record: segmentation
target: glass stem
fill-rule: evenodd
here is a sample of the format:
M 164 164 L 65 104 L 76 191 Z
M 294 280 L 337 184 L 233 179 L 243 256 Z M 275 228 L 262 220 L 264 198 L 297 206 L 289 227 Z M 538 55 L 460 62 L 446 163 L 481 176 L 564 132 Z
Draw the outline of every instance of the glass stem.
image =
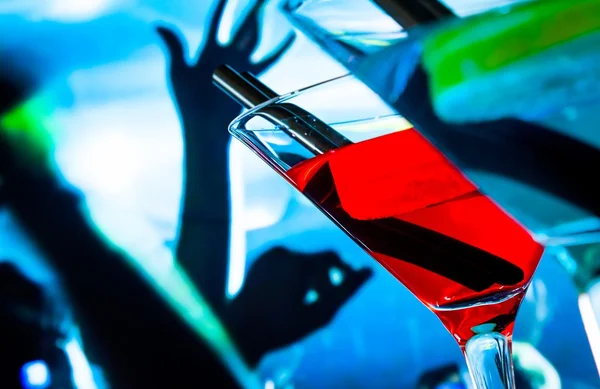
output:
M 489 332 L 476 335 L 468 341 L 465 347 L 465 355 L 468 367 L 476 389 L 515 389 L 513 365 L 512 360 L 512 346 L 511 339 L 497 332 Z
M 578 300 L 578 304 L 582 320 L 597 370 L 600 376 L 600 275 L 600 271 L 598 261 L 600 249 L 599 243 L 595 242 L 590 243 L 584 240 L 584 243 L 553 247 L 551 248 L 556 258 L 559 262 L 569 273 L 579 293 Z
M 584 325 L 585 330 L 591 349 L 596 367 L 600 376 L 600 302 L 600 280 L 596 279 L 588 288 L 579 294 L 578 303 L 582 320 Z

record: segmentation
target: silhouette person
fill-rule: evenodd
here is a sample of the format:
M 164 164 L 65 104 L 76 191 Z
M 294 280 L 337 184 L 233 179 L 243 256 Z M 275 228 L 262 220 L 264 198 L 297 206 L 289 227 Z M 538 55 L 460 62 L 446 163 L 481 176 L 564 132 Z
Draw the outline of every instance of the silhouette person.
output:
M 81 208 L 78 197 L 65 190 L 45 167 L 39 165 L 40 159 L 30 159 L 28 133 L 7 133 L 0 128 L 0 196 L 47 259 L 52 262 L 59 273 L 81 323 L 81 334 L 90 360 L 105 369 L 108 382 L 115 388 L 195 387 L 208 379 L 212 387 L 235 388 L 239 385 L 193 330 L 173 313 L 172 309 L 136 271 L 128 265 L 122 254 L 106 244 L 90 227 L 80 212 Z M 242 317 L 243 309 L 262 317 L 267 321 L 284 308 L 281 304 L 271 306 L 264 304 L 272 291 L 282 291 L 281 283 L 307 286 L 284 290 L 299 298 L 309 285 L 323 294 L 325 288 L 318 288 L 326 274 L 313 272 L 313 277 L 296 277 L 296 270 L 306 270 L 306 265 L 299 268 L 296 263 L 306 256 L 280 249 L 251 269 L 248 283 L 236 301 L 228 306 L 224 318 Z M 368 271 L 356 272 L 346 266 L 335 255 L 325 254 L 341 270 L 348 269 L 346 280 L 355 278 L 354 282 L 343 283 L 331 300 L 335 305 L 333 310 L 324 298 L 311 304 L 286 304 L 297 306 L 283 323 L 293 330 L 294 321 L 306 311 L 320 313 L 310 324 L 317 327 L 329 320 L 339 307 L 368 277 Z M 257 362 L 267 349 L 280 346 L 299 335 L 286 330 L 286 338 L 274 337 L 267 342 L 268 327 L 254 320 L 247 325 L 230 326 L 234 335 L 242 346 L 249 361 Z M 16 85 L 17 77 L 0 73 L 0 117 L 29 95 L 27 85 Z M 282 256 L 283 260 L 275 261 L 280 270 L 265 272 L 258 265 L 271 269 L 269 262 Z M 314 267 L 324 267 L 325 261 L 313 262 Z M 288 276 L 277 277 L 285 269 Z M 242 298 L 252 302 L 254 306 L 244 303 Z M 251 341 L 255 335 L 262 343 Z M 262 285 L 261 278 L 270 282 Z M 281 266 L 288 261 L 292 266 Z M 235 306 L 241 307 L 237 314 Z M 306 280 L 305 285 L 297 281 Z M 274 319 L 275 324 L 283 322 Z
M 224 320 L 249 364 L 254 366 L 269 351 L 291 344 L 328 324 L 339 310 L 360 288 L 371 275 L 371 270 L 363 269 L 356 271 L 343 262 L 335 252 L 304 254 L 277 247 L 264 253 L 249 270 L 245 284 L 237 297 L 228 303 L 225 295 L 228 264 L 230 216 L 228 172 L 228 148 L 230 137 L 227 130 L 229 122 L 240 112 L 240 107 L 212 84 L 212 75 L 215 68 L 224 62 L 236 68 L 260 74 L 278 60 L 294 41 L 294 36 L 290 36 L 275 53 L 262 62 L 253 65 L 249 58 L 259 42 L 259 14 L 266 1 L 258 0 L 228 46 L 221 46 L 217 41 L 219 23 L 227 0 L 219 0 L 209 26 L 206 46 L 195 64 L 190 65 L 185 61 L 184 47 L 177 33 L 166 27 L 156 28 L 169 53 L 171 88 L 179 112 L 184 134 L 185 168 L 185 181 L 177 257 L 203 295 Z M 333 285 L 328 274 L 333 269 L 342 272 L 345 278 L 340 285 Z M 308 304 L 304 299 L 309 292 L 318 293 L 319 299 Z
M 181 388 L 200 387 L 209 381 L 209 387 L 228 388 L 239 388 L 238 383 L 194 331 L 175 314 L 172 309 L 138 273 L 130 266 L 122 254 L 106 244 L 94 231 L 81 213 L 81 204 L 77 196 L 66 190 L 39 160 L 32 156 L 30 139 L 26 133 L 6 132 L 0 124 L 0 196 L 40 251 L 58 272 L 79 320 L 86 353 L 94 364 L 102 366 L 111 387 L 116 389 Z M 31 85 L 25 80 L 0 72 L 0 118 L 28 96 Z M 15 330 L 22 331 L 21 327 L 6 328 L 7 337 Z M 19 357 L 12 354 L 5 357 L 14 363 Z M 38 339 L 28 337 L 32 347 L 38 344 Z M 23 292 L 34 297 L 37 292 Z M 0 386 L 10 388 L 0 380 Z

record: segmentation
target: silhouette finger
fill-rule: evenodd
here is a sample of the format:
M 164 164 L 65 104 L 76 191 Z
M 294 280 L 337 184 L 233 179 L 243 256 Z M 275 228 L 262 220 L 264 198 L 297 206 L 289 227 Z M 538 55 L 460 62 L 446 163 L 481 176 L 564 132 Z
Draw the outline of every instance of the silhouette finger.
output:
M 227 0 L 218 0 L 217 5 L 209 22 L 209 28 L 208 32 L 207 45 L 218 44 L 218 33 L 221 19 L 223 15 L 227 2 Z
M 348 284 L 350 289 L 355 290 L 351 293 L 353 294 L 357 292 L 373 275 L 373 270 L 369 268 L 363 268 L 358 270 L 354 270 L 347 279 Z
M 240 26 L 235 34 L 233 41 L 232 41 L 238 52 L 240 52 L 243 56 L 248 57 L 253 53 L 259 41 L 260 19 L 261 12 L 267 2 L 264 0 L 256 0 L 251 10 Z
M 249 30 L 253 29 L 258 30 L 259 19 L 260 13 L 266 3 L 266 0 L 256 0 L 254 5 L 252 7 L 245 20 L 241 23 L 240 31 Z
M 167 27 L 163 26 L 158 26 L 156 30 L 167 49 L 169 53 L 171 62 L 171 68 L 177 68 L 175 67 L 185 66 L 184 53 L 184 48 L 181 40 L 173 30 Z
M 240 29 L 232 42 L 232 45 L 235 49 L 242 57 L 246 58 L 250 56 L 256 47 L 258 40 L 258 30 L 253 28 L 249 29 Z
M 274 53 L 264 60 L 257 64 L 252 67 L 251 70 L 252 73 L 259 74 L 265 71 L 281 58 L 282 55 L 288 51 L 295 41 L 296 37 L 294 34 L 291 34 L 284 42 Z

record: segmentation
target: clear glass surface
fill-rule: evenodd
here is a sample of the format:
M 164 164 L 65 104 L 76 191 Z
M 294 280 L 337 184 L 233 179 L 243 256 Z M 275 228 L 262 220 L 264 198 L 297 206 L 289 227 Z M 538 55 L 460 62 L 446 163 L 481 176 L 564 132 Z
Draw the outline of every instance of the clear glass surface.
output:
M 295 25 L 317 41 L 327 51 L 373 89 L 457 164 L 474 183 L 535 234 L 537 240 L 548 247 L 573 278 L 578 289 L 586 296 L 600 259 L 582 252 L 600 241 L 599 197 L 592 184 L 600 157 L 600 134 L 597 130 L 600 108 L 600 72 L 598 66 L 600 30 L 597 15 L 600 2 L 587 0 L 582 2 L 554 1 L 487 3 L 488 7 L 472 7 L 473 12 L 461 12 L 460 5 L 447 3 L 458 16 L 475 15 L 463 19 L 445 20 L 435 24 L 402 31 L 407 37 L 371 45 L 368 50 L 355 46 L 351 53 L 318 17 L 308 22 L 302 7 L 288 8 L 288 15 Z M 315 8 L 328 8 L 327 1 L 304 1 L 316 16 Z M 361 12 L 355 12 L 346 32 L 351 36 L 355 22 L 365 18 Z M 505 6 L 480 15 L 494 6 Z M 587 330 L 593 327 L 588 321 Z
M 343 0 L 288 0 L 283 2 L 283 10 L 294 25 L 335 58 L 351 68 L 356 65 L 356 61 L 362 57 L 399 42 L 407 37 L 407 31 L 390 16 L 385 13 L 373 0 L 355 0 L 351 4 Z M 441 2 L 457 15 L 462 17 L 479 13 L 492 9 L 531 0 L 447 0 Z
M 343 77 L 274 99 L 251 110 L 237 118 L 230 127 L 230 132 L 300 191 L 359 245 L 398 279 L 423 303 L 434 312 L 455 338 L 466 356 L 474 378 L 480 388 L 513 388 L 510 346 L 515 316 L 543 250 L 524 229 L 480 192 L 436 149 L 398 115 L 384 115 L 367 118 L 348 112 L 344 121 L 331 122 L 323 109 L 311 104 L 323 89 L 336 88 L 353 81 L 353 77 Z M 496 359 L 507 363 L 489 364 Z M 498 347 L 489 347 L 492 340 Z M 303 107 L 311 107 L 310 113 Z
M 466 157 L 445 139 L 453 125 L 471 124 L 513 118 L 541 127 L 551 135 L 567 136 L 588 146 L 584 151 L 591 153 L 600 146 L 600 134 L 595 127 L 600 106 L 598 88 L 596 40 L 600 39 L 592 20 L 588 29 L 581 31 L 582 39 L 576 39 L 579 33 L 552 22 L 552 12 L 567 12 L 572 2 L 558 1 L 551 3 L 560 5 L 551 9 L 543 2 L 487 2 L 487 8 L 505 5 L 497 10 L 463 19 L 441 21 L 438 25 L 418 27 L 410 30 L 410 36 L 373 3 L 366 1 L 345 11 L 347 19 L 325 18 L 318 10 L 333 12 L 335 1 L 289 1 L 297 7 L 286 7 L 289 17 L 300 29 L 321 44 L 326 51 L 346 66 L 398 111 L 414 123 L 416 127 L 462 169 L 474 182 L 535 234 L 540 242 L 551 246 L 595 242 L 600 239 L 600 221 L 597 208 L 591 209 L 523 179 L 467 162 Z M 548 28 L 550 35 L 573 37 L 552 50 L 540 49 L 532 55 L 488 74 L 479 74 L 477 69 L 460 71 L 460 63 L 478 59 L 490 51 L 481 48 L 503 45 L 499 50 L 513 51 L 520 41 L 501 38 L 521 28 L 524 32 L 528 25 Z M 405 90 L 416 69 L 425 67 L 428 79 L 418 89 L 429 89 L 428 82 L 454 71 L 465 79 L 459 86 L 435 99 L 423 92 L 410 100 L 429 100 L 436 119 L 427 121 L 416 117 L 415 108 L 399 106 L 408 96 Z M 385 31 L 386 36 L 377 42 L 371 40 L 366 44 L 342 44 L 341 36 L 359 37 L 365 33 L 358 25 L 371 25 Z M 475 26 L 487 31 L 491 38 L 487 41 L 483 38 L 472 41 L 460 32 Z M 432 64 L 451 57 L 454 52 L 462 49 L 461 57 L 450 64 L 455 70 L 440 67 L 437 71 Z M 456 34 L 456 46 L 434 47 L 451 34 Z M 450 5 L 458 14 L 468 8 L 468 2 L 456 2 Z M 543 170 L 545 174 L 560 174 L 550 165 Z M 509 149 L 497 165 L 505 164 L 511 153 Z M 482 125 L 483 136 L 497 136 Z M 582 17 L 585 4 L 571 15 Z M 517 19 L 528 12 L 533 15 L 523 22 Z M 590 166 L 583 166 L 583 173 L 594 172 Z M 472 6 L 477 12 L 486 10 L 483 6 Z M 512 30 L 511 23 L 522 23 Z M 445 128 L 433 129 L 446 122 Z M 592 8 L 595 1 L 586 1 Z M 514 140 L 504 139 L 506 145 Z

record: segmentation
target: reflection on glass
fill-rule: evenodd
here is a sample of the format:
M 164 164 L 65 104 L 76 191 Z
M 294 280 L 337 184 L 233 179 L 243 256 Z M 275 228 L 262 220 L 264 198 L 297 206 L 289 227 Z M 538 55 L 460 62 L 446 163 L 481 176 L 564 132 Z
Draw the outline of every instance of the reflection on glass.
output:
M 344 77 L 275 99 L 252 110 L 238 118 L 230 127 L 232 134 L 245 144 L 307 197 L 358 244 L 397 278 L 437 315 L 462 348 L 480 388 L 513 387 L 512 364 L 510 358 L 510 345 L 515 316 L 542 253 L 542 247 L 533 241 L 529 234 L 479 191 L 439 152 L 399 116 L 387 116 L 366 120 L 349 117 L 347 122 L 327 125 L 295 103 L 310 100 L 310 95 L 353 79 Z
M 369 1 L 358 1 L 350 7 L 343 0 L 325 1 L 312 1 L 292 0 L 284 4 L 284 10 L 293 15 L 292 22 L 297 25 L 301 26 L 303 31 L 309 32 L 309 37 L 330 50 L 336 48 L 350 56 L 355 52 L 368 53 L 399 41 L 406 36 L 404 29 L 400 26 L 389 16 L 382 12 L 378 6 Z
M 301 7 L 287 8 L 292 21 L 381 96 L 459 167 L 474 183 L 531 231 L 539 242 L 547 246 L 572 276 L 581 295 L 580 306 L 597 365 L 600 364 L 599 333 L 596 315 L 587 312 L 600 304 L 594 304 L 590 288 L 596 284 L 596 268 L 600 262 L 594 247 L 600 239 L 600 217 L 599 189 L 593 180 L 600 157 L 600 138 L 597 128 L 599 107 L 598 68 L 600 29 L 600 2 L 593 0 L 574 2 L 564 0 L 547 2 L 525 2 L 463 19 L 450 19 L 435 24 L 408 30 L 409 38 L 390 41 L 385 45 L 371 46 L 369 50 L 341 45 L 326 27 L 314 21 L 306 22 Z M 314 8 L 327 8 L 325 0 L 304 2 Z M 460 16 L 460 6 L 456 4 L 453 10 Z M 353 15 L 360 20 L 360 12 Z
M 354 1 L 350 7 L 344 0 L 288 0 L 283 3 L 283 9 L 293 24 L 335 58 L 344 64 L 351 67 L 361 58 L 401 41 L 407 37 L 407 31 L 390 16 L 388 16 L 376 3 L 394 3 L 389 0 L 378 1 L 364 0 Z M 458 15 L 463 16 L 475 14 L 494 8 L 531 0 L 447 0 L 441 3 Z

